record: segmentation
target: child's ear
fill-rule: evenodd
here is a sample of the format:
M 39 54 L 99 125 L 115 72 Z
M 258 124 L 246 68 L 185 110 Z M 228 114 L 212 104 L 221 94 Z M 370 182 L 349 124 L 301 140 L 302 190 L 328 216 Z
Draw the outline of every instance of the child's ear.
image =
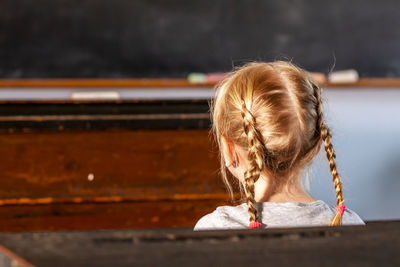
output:
M 234 145 L 227 137 L 223 136 L 221 136 L 221 147 L 225 162 L 226 167 L 229 167 L 233 164 L 234 160 Z

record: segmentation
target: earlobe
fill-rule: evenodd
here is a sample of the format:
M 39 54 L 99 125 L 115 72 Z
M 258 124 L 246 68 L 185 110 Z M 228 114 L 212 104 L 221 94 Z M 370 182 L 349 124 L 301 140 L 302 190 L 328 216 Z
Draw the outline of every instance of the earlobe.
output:
M 224 136 L 221 136 L 221 148 L 225 161 L 225 166 L 228 168 L 232 166 L 232 167 L 236 168 L 238 165 L 238 158 L 234 150 L 234 144 Z

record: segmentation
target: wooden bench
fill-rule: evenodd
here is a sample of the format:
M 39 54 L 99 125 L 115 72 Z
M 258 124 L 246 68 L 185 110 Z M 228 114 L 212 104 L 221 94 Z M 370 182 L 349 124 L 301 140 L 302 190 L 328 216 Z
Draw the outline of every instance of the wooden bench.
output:
M 190 229 L 162 229 L 152 230 L 148 229 L 126 230 L 81 231 L 65 231 L 26 233 L 0 233 L 0 243 L 27 261 L 37 266 L 193 266 L 386 266 L 400 266 L 400 221 L 382 221 L 380 222 L 368 222 L 366 226 L 318 227 L 279 229 L 257 230 L 214 231 L 194 232 Z

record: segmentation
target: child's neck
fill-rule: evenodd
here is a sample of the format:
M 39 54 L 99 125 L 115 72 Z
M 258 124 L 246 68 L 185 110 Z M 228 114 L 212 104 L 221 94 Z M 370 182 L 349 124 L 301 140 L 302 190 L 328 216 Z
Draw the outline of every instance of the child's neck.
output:
M 279 186 L 279 188 L 274 188 L 266 177 L 260 177 L 255 184 L 255 198 L 257 202 L 293 202 L 308 203 L 317 201 L 308 193 L 307 193 L 300 179 L 290 179 L 290 181 L 284 185 Z
M 295 202 L 306 203 L 315 202 L 316 200 L 311 195 L 307 193 L 301 194 L 295 194 L 297 195 L 291 194 L 278 193 L 271 196 L 267 199 L 264 199 L 258 202 Z

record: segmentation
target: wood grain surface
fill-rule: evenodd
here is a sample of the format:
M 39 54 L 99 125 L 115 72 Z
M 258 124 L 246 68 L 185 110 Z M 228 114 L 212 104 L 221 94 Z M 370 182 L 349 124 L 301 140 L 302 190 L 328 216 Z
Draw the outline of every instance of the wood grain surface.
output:
M 194 231 L 190 229 L 151 229 L 92 231 L 66 231 L 23 233 L 0 233 L 0 243 L 35 265 L 42 266 L 183 266 L 337 266 L 400 266 L 400 221 L 382 221 L 380 222 L 368 222 L 366 226 L 314 227 L 256 230 Z
M 211 211 L 218 205 L 229 203 L 229 197 L 226 193 L 218 173 L 219 163 L 216 149 L 207 129 L 199 130 L 128 130 L 120 129 L 100 131 L 43 131 L 4 133 L 0 134 L 0 197 L 0 231 L 15 231 L 75 229 L 131 228 L 140 227 L 146 228 L 159 227 L 190 227 L 203 215 Z

